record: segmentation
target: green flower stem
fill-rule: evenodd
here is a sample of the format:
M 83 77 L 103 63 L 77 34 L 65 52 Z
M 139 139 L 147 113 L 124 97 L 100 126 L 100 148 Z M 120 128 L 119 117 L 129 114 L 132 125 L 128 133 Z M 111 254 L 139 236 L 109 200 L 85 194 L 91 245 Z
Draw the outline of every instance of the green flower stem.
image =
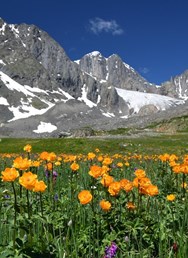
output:
M 40 202 L 41 214 L 43 218 L 43 208 L 42 197 L 42 193 L 40 191 Z
M 15 246 L 16 234 L 16 227 L 17 213 L 17 197 L 15 188 L 14 183 L 15 182 L 12 182 L 12 186 L 14 195 L 14 224 L 13 239 L 13 245 L 14 253 L 16 248 Z

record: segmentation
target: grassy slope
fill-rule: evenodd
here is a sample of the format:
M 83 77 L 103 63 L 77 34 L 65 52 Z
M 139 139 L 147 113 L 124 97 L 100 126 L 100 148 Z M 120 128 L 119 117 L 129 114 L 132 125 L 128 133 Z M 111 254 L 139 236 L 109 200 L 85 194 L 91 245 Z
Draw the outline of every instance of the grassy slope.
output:
M 110 153 L 108 154 L 121 153 L 134 152 L 146 154 L 158 154 L 166 152 L 180 154 L 188 152 L 188 133 L 178 133 L 180 134 L 166 135 L 161 135 L 154 137 L 150 137 L 142 136 L 138 138 L 113 138 L 109 139 L 105 138 L 79 138 L 49 139 L 11 139 L 5 138 L 1 139 L 0 144 L 0 153 L 22 153 L 24 145 L 31 144 L 33 148 L 33 152 L 52 151 L 56 153 L 70 153 L 77 154 L 81 153 L 86 154 L 95 150 L 95 148 L 99 148 L 102 153 Z

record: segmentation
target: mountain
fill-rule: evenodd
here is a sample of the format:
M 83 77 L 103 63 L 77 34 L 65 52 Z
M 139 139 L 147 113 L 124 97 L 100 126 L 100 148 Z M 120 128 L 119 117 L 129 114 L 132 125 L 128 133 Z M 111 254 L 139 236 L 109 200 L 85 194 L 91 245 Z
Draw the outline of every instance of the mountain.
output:
M 62 47 L 44 31 L 34 25 L 20 24 L 8 24 L 0 18 L 0 135 L 14 137 L 36 137 L 57 136 L 63 132 L 68 132 L 73 129 L 85 127 L 90 127 L 96 129 L 109 129 L 126 124 L 133 120 L 140 121 L 146 116 L 150 121 L 158 114 L 165 110 L 175 110 L 180 104 L 182 108 L 187 105 L 185 101 L 188 97 L 187 86 L 187 78 L 185 74 L 159 86 L 150 83 L 131 67 L 127 64 L 123 62 L 119 56 L 114 54 L 107 58 L 97 51 L 87 54 L 77 61 L 72 61 L 67 55 Z

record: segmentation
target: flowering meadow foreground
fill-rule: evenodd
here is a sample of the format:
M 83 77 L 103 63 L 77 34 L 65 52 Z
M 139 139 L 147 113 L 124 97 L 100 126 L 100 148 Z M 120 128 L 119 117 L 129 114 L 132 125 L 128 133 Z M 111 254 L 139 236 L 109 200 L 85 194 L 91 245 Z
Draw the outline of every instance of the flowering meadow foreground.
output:
M 32 145 L 27 144 L 23 149 L 23 154 L 1 154 L 0 159 L 1 176 L 0 189 L 0 196 L 1 200 L 0 207 L 0 258 L 11 257 L 18 258 L 27 257 L 46 258 L 50 257 L 63 258 L 71 257 L 98 258 L 126 257 L 131 258 L 168 258 L 173 257 L 186 258 L 188 253 L 188 194 L 187 190 L 188 154 L 176 155 L 167 153 L 159 155 L 118 154 L 110 155 L 104 154 L 98 149 L 85 155 L 75 155 L 61 154 L 57 155 L 53 152 L 32 153 Z

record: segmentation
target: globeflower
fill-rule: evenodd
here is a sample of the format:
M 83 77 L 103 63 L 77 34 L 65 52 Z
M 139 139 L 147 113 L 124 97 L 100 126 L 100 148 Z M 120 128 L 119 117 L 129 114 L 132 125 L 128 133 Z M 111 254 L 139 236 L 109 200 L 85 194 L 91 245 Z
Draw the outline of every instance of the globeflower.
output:
M 13 162 L 13 167 L 21 170 L 28 170 L 26 169 L 30 168 L 31 164 L 32 164 L 31 160 L 27 159 L 28 158 L 23 158 L 20 156 L 16 158 Z
M 79 164 L 78 164 L 75 162 L 73 162 L 70 167 L 72 171 L 77 171 L 79 168 Z
M 166 199 L 169 201 L 174 201 L 176 197 L 174 194 L 170 194 L 168 195 L 167 195 Z
M 109 185 L 108 189 L 108 193 L 109 192 L 111 196 L 115 196 L 118 195 L 121 188 L 121 186 L 120 182 L 115 181 L 117 182 L 113 182 Z
M 2 181 L 7 182 L 12 182 L 16 180 L 16 178 L 20 177 L 19 176 L 19 172 L 14 168 L 6 168 L 5 170 L 1 172 L 2 176 Z
M 46 190 L 47 186 L 44 182 L 45 181 L 40 181 L 36 180 L 33 190 L 35 192 L 44 192 Z
M 19 183 L 24 187 L 29 190 L 33 190 L 37 181 L 37 175 L 32 173 L 33 172 L 24 172 L 23 177 L 22 175 L 19 179 Z
M 102 168 L 100 166 L 94 165 L 90 167 L 89 175 L 90 175 L 95 178 L 97 178 L 101 176 L 102 174 Z
M 30 144 L 26 144 L 28 145 L 24 146 L 23 150 L 27 152 L 31 152 L 32 146 Z
M 101 183 L 104 187 L 108 187 L 114 180 L 115 179 L 111 176 L 107 174 L 104 174 L 100 182 L 101 182 Z
M 91 203 L 92 198 L 92 194 L 87 190 L 83 190 L 78 194 L 78 198 L 80 202 L 80 203 L 84 205 L 89 203 L 90 201 Z
M 110 202 L 103 199 L 102 201 L 101 199 L 99 206 L 100 204 L 101 209 L 104 211 L 109 211 L 111 208 L 111 203 Z

